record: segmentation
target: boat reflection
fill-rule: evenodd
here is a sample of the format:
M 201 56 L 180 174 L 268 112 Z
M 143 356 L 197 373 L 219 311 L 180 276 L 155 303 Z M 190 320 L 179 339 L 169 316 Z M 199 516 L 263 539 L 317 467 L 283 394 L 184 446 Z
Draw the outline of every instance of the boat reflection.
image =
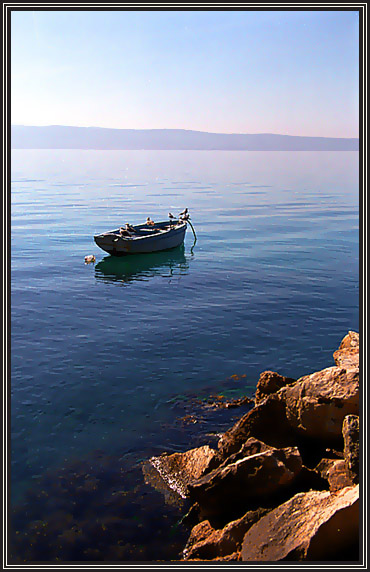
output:
M 185 251 L 184 244 L 174 249 L 146 254 L 129 255 L 122 257 L 117 257 L 109 255 L 104 257 L 95 267 L 95 275 L 97 280 L 101 280 L 105 282 L 116 282 L 114 281 L 129 283 L 138 280 L 146 280 L 154 276 L 158 276 L 169 277 L 188 273 L 189 261 L 185 255 Z

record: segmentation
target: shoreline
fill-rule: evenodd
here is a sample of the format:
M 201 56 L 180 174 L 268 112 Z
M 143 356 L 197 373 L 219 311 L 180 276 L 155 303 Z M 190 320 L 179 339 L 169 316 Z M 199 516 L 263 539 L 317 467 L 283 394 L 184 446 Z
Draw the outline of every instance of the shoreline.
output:
M 220 437 L 216 449 L 206 445 L 180 453 L 164 454 L 149 460 L 157 479 L 149 483 L 158 488 L 158 482 L 191 503 L 191 507 L 181 520 L 192 528 L 180 561 L 295 561 L 359 561 L 359 456 L 359 333 L 349 331 L 333 355 L 336 364 L 297 379 L 287 378 L 275 372 L 265 371 L 260 375 L 255 394 L 254 406 Z M 228 407 L 227 401 L 220 406 Z

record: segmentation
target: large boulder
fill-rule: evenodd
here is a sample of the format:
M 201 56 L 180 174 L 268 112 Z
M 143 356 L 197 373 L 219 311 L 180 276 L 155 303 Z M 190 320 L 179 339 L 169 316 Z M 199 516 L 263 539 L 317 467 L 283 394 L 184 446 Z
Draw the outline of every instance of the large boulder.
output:
M 241 552 L 243 561 L 321 560 L 357 560 L 359 552 L 359 490 L 357 486 L 347 487 L 335 493 L 314 491 L 298 494 L 263 517 L 249 529 L 244 538 Z
M 343 339 L 340 345 L 338 350 L 334 352 L 333 356 L 337 366 L 347 369 L 355 369 L 359 367 L 359 335 L 357 332 L 349 331 L 347 335 Z
M 350 414 L 357 414 L 359 410 L 359 373 L 358 368 L 349 370 L 339 367 L 331 367 L 300 378 L 293 386 L 284 388 L 280 392 L 286 404 L 286 416 L 292 427 L 299 433 L 307 437 L 314 438 L 329 442 L 342 438 L 342 426 L 344 418 Z
M 358 483 L 359 477 L 359 464 L 360 460 L 359 445 L 359 417 L 356 415 L 347 415 L 344 420 L 342 430 L 344 442 L 344 459 L 350 477 L 354 483 Z
M 176 492 L 180 497 L 185 498 L 188 496 L 188 485 L 190 481 L 200 478 L 206 471 L 214 468 L 217 464 L 217 452 L 207 445 L 189 450 L 183 453 L 163 454 L 157 457 L 152 457 L 149 462 L 161 478 L 171 490 Z M 150 482 L 157 488 L 153 477 Z M 146 474 L 149 483 L 149 470 Z
M 273 447 L 280 447 L 296 445 L 296 440 L 287 419 L 284 399 L 278 393 L 274 393 L 264 399 L 264 400 L 254 407 L 239 420 L 227 431 L 223 434 L 218 443 L 218 448 L 221 454 L 224 459 L 232 454 L 237 452 L 241 447 L 249 438 L 253 437 Z
M 259 382 L 258 380 L 255 397 L 255 403 L 258 404 L 269 395 L 276 392 L 283 387 L 293 384 L 297 381 L 292 378 L 285 377 L 281 375 L 276 372 L 270 371 L 265 371 L 260 374 Z
M 302 468 L 302 460 L 296 446 L 280 449 L 270 449 L 238 460 L 213 470 L 199 479 L 188 484 L 188 490 L 191 499 L 200 504 L 203 514 L 218 515 L 224 513 L 227 517 L 234 511 L 239 511 L 264 506 L 270 497 L 284 491 L 292 484 Z
M 195 559 L 202 559 L 209 560 L 230 555 L 234 560 L 235 553 L 239 551 L 245 534 L 249 528 L 263 516 L 267 513 L 267 509 L 259 509 L 257 510 L 248 512 L 242 517 L 229 523 L 223 529 L 214 529 L 210 524 L 208 520 L 203 521 L 193 527 L 187 543 L 183 552 L 184 560 Z

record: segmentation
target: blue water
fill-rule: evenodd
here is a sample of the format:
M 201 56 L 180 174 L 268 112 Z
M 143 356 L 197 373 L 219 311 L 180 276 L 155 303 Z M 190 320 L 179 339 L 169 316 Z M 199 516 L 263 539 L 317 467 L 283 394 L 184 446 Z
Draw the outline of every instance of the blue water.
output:
M 128 469 L 151 455 L 203 444 L 210 433 L 224 430 L 241 412 L 234 410 L 231 418 L 196 410 L 196 399 L 219 393 L 226 396 L 253 395 L 260 372 L 270 369 L 295 378 L 333 364 L 332 354 L 349 329 L 359 330 L 359 271 L 358 152 L 257 152 L 14 150 L 12 156 L 11 235 L 11 358 L 12 490 L 13 506 L 24 515 L 16 524 L 27 530 L 31 522 L 44 517 L 24 510 L 37 487 L 53 499 L 52 482 L 77 462 L 93 465 L 97 454 L 108 459 L 111 467 L 120 463 Z M 198 239 L 188 229 L 184 247 L 164 253 L 113 260 L 94 244 L 92 235 L 127 223 L 141 223 L 149 215 L 155 220 L 165 220 L 168 212 L 178 213 L 188 206 Z M 27 542 L 15 549 L 28 552 L 23 559 L 54 558 L 53 548 L 40 548 L 35 554 L 25 550 Z M 191 412 L 199 414 L 198 424 L 181 424 L 178 418 Z M 85 265 L 84 256 L 95 253 L 96 264 Z M 149 516 L 145 521 L 149 540 L 153 523 Z M 103 497 L 106 483 L 102 477 L 98 488 Z M 69 552 L 65 546 L 59 557 L 67 560 Z M 71 557 L 88 559 L 76 550 Z M 130 559 L 126 552 L 111 558 Z M 161 507 L 158 496 L 151 506 Z M 93 561 L 101 556 L 88 552 Z M 94 544 L 93 535 L 84 544 Z

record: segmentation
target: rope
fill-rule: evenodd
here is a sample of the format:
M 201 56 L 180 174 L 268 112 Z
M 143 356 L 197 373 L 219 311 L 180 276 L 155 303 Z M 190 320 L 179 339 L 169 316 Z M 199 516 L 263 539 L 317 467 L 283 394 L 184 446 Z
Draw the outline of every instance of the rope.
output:
M 197 239 L 196 235 L 195 230 L 189 218 L 187 221 L 191 227 L 192 230 L 194 235 L 195 240 L 194 244 L 196 243 Z

